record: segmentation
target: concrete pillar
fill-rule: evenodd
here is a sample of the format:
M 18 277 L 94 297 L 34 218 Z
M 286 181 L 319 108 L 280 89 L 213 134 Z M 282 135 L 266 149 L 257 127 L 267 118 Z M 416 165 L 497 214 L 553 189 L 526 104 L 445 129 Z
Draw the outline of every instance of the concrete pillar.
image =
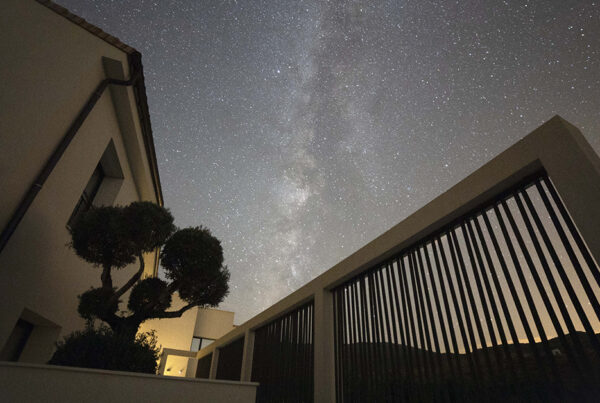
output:
M 250 382 L 251 380 L 252 364 L 253 360 L 254 340 L 255 332 L 250 330 L 246 330 L 244 338 L 244 346 L 242 359 L 241 376 L 241 381 Z
M 198 360 L 194 358 L 188 358 L 188 362 L 186 370 L 186 378 L 195 378 L 198 364 Z
M 334 339 L 333 312 L 333 295 L 329 290 L 321 289 L 315 293 L 314 304 L 314 383 L 315 403 L 335 403 L 335 372 Z
M 158 375 L 164 375 L 166 364 L 167 359 L 168 357 L 168 353 L 163 350 L 163 351 L 161 354 L 158 370 Z
M 216 348 L 215 348 L 212 354 L 211 366 L 209 374 L 209 379 L 216 379 L 217 373 L 218 362 L 220 349 Z

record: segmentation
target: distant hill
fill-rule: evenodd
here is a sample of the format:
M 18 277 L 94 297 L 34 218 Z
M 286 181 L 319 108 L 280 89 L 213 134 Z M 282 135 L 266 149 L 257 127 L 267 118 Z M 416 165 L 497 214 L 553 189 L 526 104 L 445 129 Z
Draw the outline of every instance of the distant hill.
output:
M 411 396 L 419 396 L 421 400 L 480 400 L 485 395 L 487 401 L 541 400 L 546 401 L 597 401 L 600 397 L 600 380 L 599 376 L 600 358 L 588 335 L 584 331 L 565 336 L 564 341 L 557 338 L 549 340 L 546 348 L 540 343 L 522 343 L 503 346 L 480 348 L 468 354 L 438 353 L 418 348 L 389 343 L 364 343 L 346 344 L 339 347 L 341 367 L 337 367 L 342 373 L 342 389 L 347 401 L 367 401 L 371 399 L 379 401 L 395 401 L 407 399 Z M 600 335 L 595 335 L 599 341 Z

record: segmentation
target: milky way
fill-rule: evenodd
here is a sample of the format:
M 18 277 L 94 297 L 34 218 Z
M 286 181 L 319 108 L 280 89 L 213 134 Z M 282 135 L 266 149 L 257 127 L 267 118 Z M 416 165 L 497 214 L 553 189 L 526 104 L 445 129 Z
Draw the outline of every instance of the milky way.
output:
M 226 262 L 231 272 L 231 292 L 221 308 L 235 311 L 239 324 L 309 281 L 427 203 L 557 113 L 579 127 L 596 150 L 600 151 L 600 4 L 596 1 L 386 1 L 177 1 L 105 1 L 59 0 L 60 4 L 142 52 L 154 136 L 166 206 L 171 209 L 179 226 L 207 225 L 224 245 Z

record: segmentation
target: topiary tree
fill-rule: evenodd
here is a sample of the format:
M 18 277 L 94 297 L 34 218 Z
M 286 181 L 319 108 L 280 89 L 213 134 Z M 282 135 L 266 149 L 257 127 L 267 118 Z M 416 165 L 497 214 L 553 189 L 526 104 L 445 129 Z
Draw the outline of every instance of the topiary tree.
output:
M 100 207 L 89 210 L 71 227 L 72 247 L 78 256 L 101 269 L 101 287 L 88 290 L 79 296 L 78 313 L 91 323 L 96 319 L 106 322 L 117 336 L 133 341 L 141 323 L 149 319 L 179 317 L 188 310 L 197 306 L 217 306 L 228 293 L 229 272 L 223 264 L 223 251 L 219 240 L 213 236 L 208 229 L 201 227 L 178 229 L 173 225 L 173 217 L 167 209 L 149 202 L 135 202 L 125 207 Z M 156 278 L 140 279 L 145 269 L 144 253 L 155 251 L 162 247 L 160 255 L 162 266 L 169 282 Z M 126 283 L 117 288 L 113 283 L 112 271 L 122 269 L 137 261 L 139 265 L 137 270 Z M 173 292 L 177 292 L 186 305 L 177 310 L 169 311 Z M 121 297 L 130 290 L 126 311 L 120 311 Z

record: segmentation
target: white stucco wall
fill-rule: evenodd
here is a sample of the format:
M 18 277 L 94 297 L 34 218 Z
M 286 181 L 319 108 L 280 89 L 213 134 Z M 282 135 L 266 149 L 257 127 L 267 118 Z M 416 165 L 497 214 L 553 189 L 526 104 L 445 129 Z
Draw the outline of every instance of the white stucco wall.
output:
M 181 318 L 161 319 L 155 319 L 144 322 L 140 327 L 140 332 L 155 330 L 158 342 L 162 349 L 184 351 L 190 351 L 193 336 L 216 340 L 230 331 L 234 328 L 233 321 L 235 313 L 216 309 L 210 309 L 192 308 L 184 313 Z M 183 377 L 191 375 L 187 372 L 192 366 L 195 370 L 194 363 L 189 363 L 188 357 L 169 353 L 164 364 L 164 371 L 165 375 Z M 178 294 L 174 294 L 172 304 L 169 311 L 177 310 L 186 304 L 179 298 Z
M 144 332 L 155 329 L 159 344 L 164 348 L 189 351 L 191 347 L 192 337 L 196 336 L 205 338 L 216 339 L 222 336 L 234 328 L 233 321 L 234 313 L 232 312 L 215 309 L 210 309 L 192 308 L 184 313 L 181 318 L 161 319 L 148 320 L 140 326 L 140 332 Z M 174 293 L 171 307 L 167 310 L 172 311 L 179 309 L 186 304 Z
M 0 227 L 4 227 L 27 190 L 76 116 L 100 81 L 106 77 L 101 57 L 108 57 L 122 62 L 125 75 L 129 75 L 126 54 L 33 0 L 5 0 L 0 15 L 0 53 L 0 111 L 0 196 L 2 207 L 0 211 Z M 146 189 L 152 181 L 149 169 L 135 171 L 147 174 L 133 178 L 129 155 L 124 143 L 124 135 L 140 140 L 139 123 L 133 126 L 138 131 L 124 134 L 120 127 L 111 93 L 106 90 L 63 155 L 0 256 L 0 271 L 4 279 L 0 285 L 0 347 L 4 345 L 15 323 L 25 308 L 44 319 L 34 324 L 50 325 L 39 334 L 38 346 L 27 346 L 22 356 L 25 361 L 46 362 L 53 350 L 52 339 L 82 327 L 85 322 L 76 315 L 77 295 L 93 286 L 100 286 L 100 271 L 77 257 L 66 245 L 70 240 L 66 224 L 85 186 L 112 138 L 124 177 L 115 199 L 116 204 L 125 204 L 140 199 L 140 189 Z M 115 285 L 122 284 L 138 267 L 134 265 L 114 273 Z M 148 271 L 152 273 L 154 256 L 148 259 Z M 137 120 L 137 110 L 128 112 Z M 130 99 L 133 106 L 133 92 L 128 88 Z M 156 202 L 155 198 L 148 198 L 145 190 L 146 199 Z
M 164 348 L 168 348 L 180 350 L 189 350 L 191 345 L 197 314 L 197 308 L 192 308 L 184 313 L 180 318 L 158 319 L 149 320 L 141 324 L 139 331 L 144 332 L 155 330 L 158 339 L 158 343 Z M 171 306 L 168 310 L 173 311 L 179 309 L 184 306 L 184 302 L 174 293 Z
M 198 312 L 194 331 L 194 335 L 200 337 L 212 339 L 216 340 L 233 329 L 234 312 L 226 311 L 215 309 L 199 309 Z

